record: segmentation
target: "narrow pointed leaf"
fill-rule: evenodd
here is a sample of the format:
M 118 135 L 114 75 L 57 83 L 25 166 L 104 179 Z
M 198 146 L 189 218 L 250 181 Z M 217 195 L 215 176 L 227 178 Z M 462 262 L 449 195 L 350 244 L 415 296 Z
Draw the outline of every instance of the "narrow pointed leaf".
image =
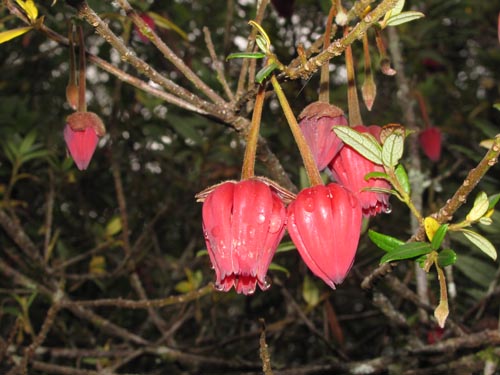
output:
M 9 30 L 2 32 L 0 32 L 0 44 L 4 43 L 19 36 L 24 34 L 32 29 L 32 28 L 33 27 L 29 26 L 27 27 L 23 27 Z
M 494 208 L 499 201 L 500 199 L 500 193 L 492 195 L 489 198 L 489 206 L 488 210 L 490 210 Z
M 410 243 L 406 243 L 402 245 L 398 248 L 385 254 L 380 260 L 380 264 L 398 260 L 408 259 L 415 258 L 422 255 L 430 253 L 432 249 L 430 244 L 425 242 L 412 242 Z
M 175 32 L 185 40 L 187 41 L 188 40 L 188 36 L 186 32 L 184 31 L 177 25 L 170 20 L 166 18 L 155 12 L 150 11 L 146 13 L 154 20 L 156 26 L 160 27 L 161 28 L 173 30 Z
M 231 54 L 227 56 L 226 60 L 234 59 L 239 58 L 245 58 L 258 59 L 263 58 L 266 56 L 265 53 L 261 52 L 239 52 L 237 53 L 231 53 Z
M 17 4 L 22 8 L 28 17 L 32 22 L 36 20 L 38 16 L 38 10 L 33 0 L 28 0 L 24 1 L 20 0 L 16 0 Z
M 407 12 L 403 12 L 396 15 L 392 15 L 387 21 L 386 26 L 395 26 L 399 25 L 419 19 L 426 16 L 423 13 L 415 11 L 405 11 Z
M 368 230 L 368 235 L 371 241 L 378 247 L 386 252 L 390 252 L 395 250 L 402 246 L 404 242 L 394 237 L 389 236 L 372 230 Z
M 495 248 L 491 242 L 487 239 L 481 235 L 477 233 L 470 230 L 462 229 L 461 231 L 468 240 L 477 247 L 484 253 L 494 260 L 497 258 L 497 253 Z
M 466 219 L 469 221 L 474 222 L 478 220 L 485 215 L 489 208 L 489 201 L 487 196 L 485 192 L 479 192 L 475 199 L 474 204 L 470 212 L 467 214 Z
M 273 62 L 272 64 L 268 65 L 262 69 L 256 74 L 255 81 L 258 83 L 262 83 L 274 70 L 278 68 L 278 64 Z
M 435 233 L 432 239 L 431 245 L 434 250 L 438 250 L 440 247 L 445 237 L 448 230 L 448 224 L 441 224 Z
M 337 136 L 346 144 L 350 146 L 364 157 L 373 162 L 380 165 L 382 164 L 382 148 L 373 136 L 360 133 L 353 129 L 349 127 L 345 126 L 334 126 L 333 129 Z

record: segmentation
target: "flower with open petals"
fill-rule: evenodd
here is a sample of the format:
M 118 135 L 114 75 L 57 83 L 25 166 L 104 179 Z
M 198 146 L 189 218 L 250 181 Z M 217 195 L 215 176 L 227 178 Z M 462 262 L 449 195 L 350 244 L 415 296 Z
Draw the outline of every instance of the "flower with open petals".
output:
M 391 185 L 385 180 L 378 178 L 370 178 L 366 181 L 365 177 L 368 173 L 375 172 L 384 172 L 383 167 L 372 162 L 364 157 L 348 145 L 344 145 L 336 156 L 329 165 L 329 167 L 336 181 L 351 191 L 359 198 L 364 217 L 373 216 L 381 212 L 390 212 L 389 198 L 389 194 L 384 192 L 373 191 L 365 190 L 368 188 L 375 188 L 389 190 Z M 369 133 L 379 140 L 381 129 L 379 126 L 357 126 L 353 128 L 359 132 L 365 132 Z
M 253 179 L 238 182 L 228 181 L 219 185 L 205 198 L 202 211 L 203 221 L 203 228 L 208 252 L 216 274 L 216 288 L 221 291 L 228 291 L 234 286 L 237 292 L 245 295 L 254 293 L 257 285 L 265 291 L 270 285 L 266 280 L 266 274 L 275 251 L 284 233 L 286 221 L 286 212 L 284 204 L 273 189 L 263 182 Z
M 347 120 L 342 110 L 335 106 L 325 102 L 316 101 L 312 103 L 305 108 L 298 117 L 300 121 L 299 125 L 310 148 L 319 170 L 324 170 L 340 149 L 343 144 L 342 142 L 333 131 L 333 126 L 347 125 Z
M 360 235 L 362 216 L 361 208 L 359 202 L 353 193 L 336 183 L 332 183 L 326 186 L 319 185 L 304 189 L 298 194 L 296 199 L 287 208 L 288 220 L 288 231 L 302 258 L 310 270 L 332 288 L 343 281 L 351 268 L 354 260 Z

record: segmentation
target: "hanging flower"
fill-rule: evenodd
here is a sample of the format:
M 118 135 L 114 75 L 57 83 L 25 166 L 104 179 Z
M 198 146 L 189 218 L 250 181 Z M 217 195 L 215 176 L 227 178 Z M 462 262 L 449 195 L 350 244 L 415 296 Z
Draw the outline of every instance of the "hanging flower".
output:
M 385 179 L 374 178 L 364 179 L 367 174 L 373 172 L 384 172 L 383 167 L 372 162 L 364 157 L 349 146 L 344 145 L 329 166 L 335 180 L 355 194 L 359 199 L 364 217 L 373 216 L 381 212 L 390 212 L 389 197 L 389 193 L 365 190 L 368 188 L 383 189 L 390 190 L 390 185 Z M 353 128 L 362 133 L 366 132 L 372 134 L 378 141 L 380 137 L 381 128 L 377 126 L 362 126 L 361 125 Z
M 67 117 L 67 123 L 64 129 L 64 138 L 68 149 L 73 159 L 79 170 L 83 170 L 87 169 L 96 148 L 99 138 L 105 134 L 105 127 L 101 120 L 95 113 L 89 112 L 76 112 Z
M 333 131 L 333 126 L 343 125 L 347 125 L 347 120 L 342 110 L 335 106 L 325 102 L 318 101 L 310 104 L 304 109 L 298 117 L 300 121 L 299 125 L 309 146 L 314 157 L 319 170 L 324 170 L 340 149 L 343 143 L 336 135 Z
M 362 216 L 360 204 L 354 194 L 336 183 L 332 183 L 326 186 L 319 185 L 302 190 L 288 207 L 288 231 L 302 258 L 310 270 L 332 288 L 343 281 L 352 266 L 354 259 L 360 235 Z
M 284 234 L 286 219 L 286 212 L 284 204 L 273 189 L 263 182 L 253 179 L 238 182 L 228 181 L 217 186 L 205 198 L 202 211 L 203 221 L 203 228 L 208 252 L 216 274 L 216 288 L 221 291 L 228 291 L 234 286 L 237 292 L 247 295 L 254 293 L 257 283 L 261 290 L 265 290 L 270 286 L 266 279 L 266 274 L 273 256 L 280 241 Z
M 431 161 L 436 162 L 440 160 L 441 154 L 442 136 L 441 132 L 438 128 L 434 127 L 430 127 L 420 132 L 418 139 L 419 139 L 419 143 L 422 149 L 425 154 Z

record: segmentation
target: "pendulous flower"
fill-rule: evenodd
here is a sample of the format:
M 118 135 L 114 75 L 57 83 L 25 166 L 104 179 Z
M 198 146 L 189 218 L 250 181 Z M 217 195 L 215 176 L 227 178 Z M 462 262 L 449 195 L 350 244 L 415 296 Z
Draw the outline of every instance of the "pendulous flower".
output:
M 361 208 L 358 200 L 352 192 L 334 182 L 326 186 L 318 185 L 302 190 L 288 207 L 287 211 L 288 219 L 288 231 L 302 258 L 311 271 L 333 289 L 344 280 L 354 261 L 361 230 L 362 216 Z
M 333 131 L 333 126 L 343 125 L 347 125 L 347 120 L 342 110 L 335 106 L 325 102 L 316 101 L 310 104 L 299 114 L 299 125 L 310 148 L 319 170 L 324 170 L 340 149 L 343 144 L 342 142 Z
M 238 182 L 228 181 L 215 187 L 204 200 L 202 212 L 203 220 L 203 228 L 208 252 L 216 274 L 216 288 L 221 291 L 228 291 L 234 286 L 237 292 L 247 295 L 254 293 L 257 285 L 265 291 L 270 285 L 266 280 L 266 274 L 277 247 L 284 234 L 286 219 L 286 210 L 284 204 L 273 189 L 263 182 L 253 179 L 249 179 Z
M 434 127 L 430 127 L 420 132 L 418 139 L 421 147 L 426 156 L 432 161 L 435 162 L 439 161 L 441 154 L 442 136 L 441 132 L 438 128 Z
M 76 112 L 67 117 L 67 123 L 64 129 L 64 138 L 68 149 L 73 159 L 79 170 L 83 170 L 87 169 L 96 148 L 99 138 L 105 134 L 105 128 L 103 122 L 95 113 L 89 112 Z
M 374 216 L 381 212 L 390 212 L 389 198 L 389 194 L 384 192 L 365 190 L 369 188 L 390 190 L 390 185 L 386 180 L 378 178 L 370 178 L 366 181 L 365 177 L 368 173 L 375 172 L 384 172 L 383 167 L 372 162 L 364 157 L 348 145 L 344 145 L 329 165 L 332 174 L 336 181 L 354 193 L 359 200 L 365 217 Z M 379 142 L 381 129 L 379 126 L 364 126 L 360 125 L 353 128 L 359 132 L 371 133 Z

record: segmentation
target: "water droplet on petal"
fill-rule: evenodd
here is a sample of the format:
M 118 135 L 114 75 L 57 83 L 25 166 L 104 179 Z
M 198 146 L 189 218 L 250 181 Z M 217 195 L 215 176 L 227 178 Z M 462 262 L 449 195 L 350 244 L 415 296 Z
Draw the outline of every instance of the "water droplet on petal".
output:
M 270 221 L 269 228 L 269 233 L 275 233 L 279 231 L 281 227 L 282 223 L 282 222 L 281 218 L 277 215 L 272 216 Z
M 262 213 L 260 213 L 257 217 L 257 223 L 261 224 L 264 223 L 264 222 L 266 218 L 264 214 Z
M 389 214 L 392 212 L 392 206 L 388 203 L 384 210 L 384 213 Z
M 249 224 L 247 229 L 248 233 L 248 238 L 251 239 L 255 238 L 256 232 L 256 230 L 254 226 L 250 225 Z
M 304 207 L 306 211 L 311 212 L 313 212 L 315 207 L 314 200 L 310 197 L 309 197 L 305 199 Z

